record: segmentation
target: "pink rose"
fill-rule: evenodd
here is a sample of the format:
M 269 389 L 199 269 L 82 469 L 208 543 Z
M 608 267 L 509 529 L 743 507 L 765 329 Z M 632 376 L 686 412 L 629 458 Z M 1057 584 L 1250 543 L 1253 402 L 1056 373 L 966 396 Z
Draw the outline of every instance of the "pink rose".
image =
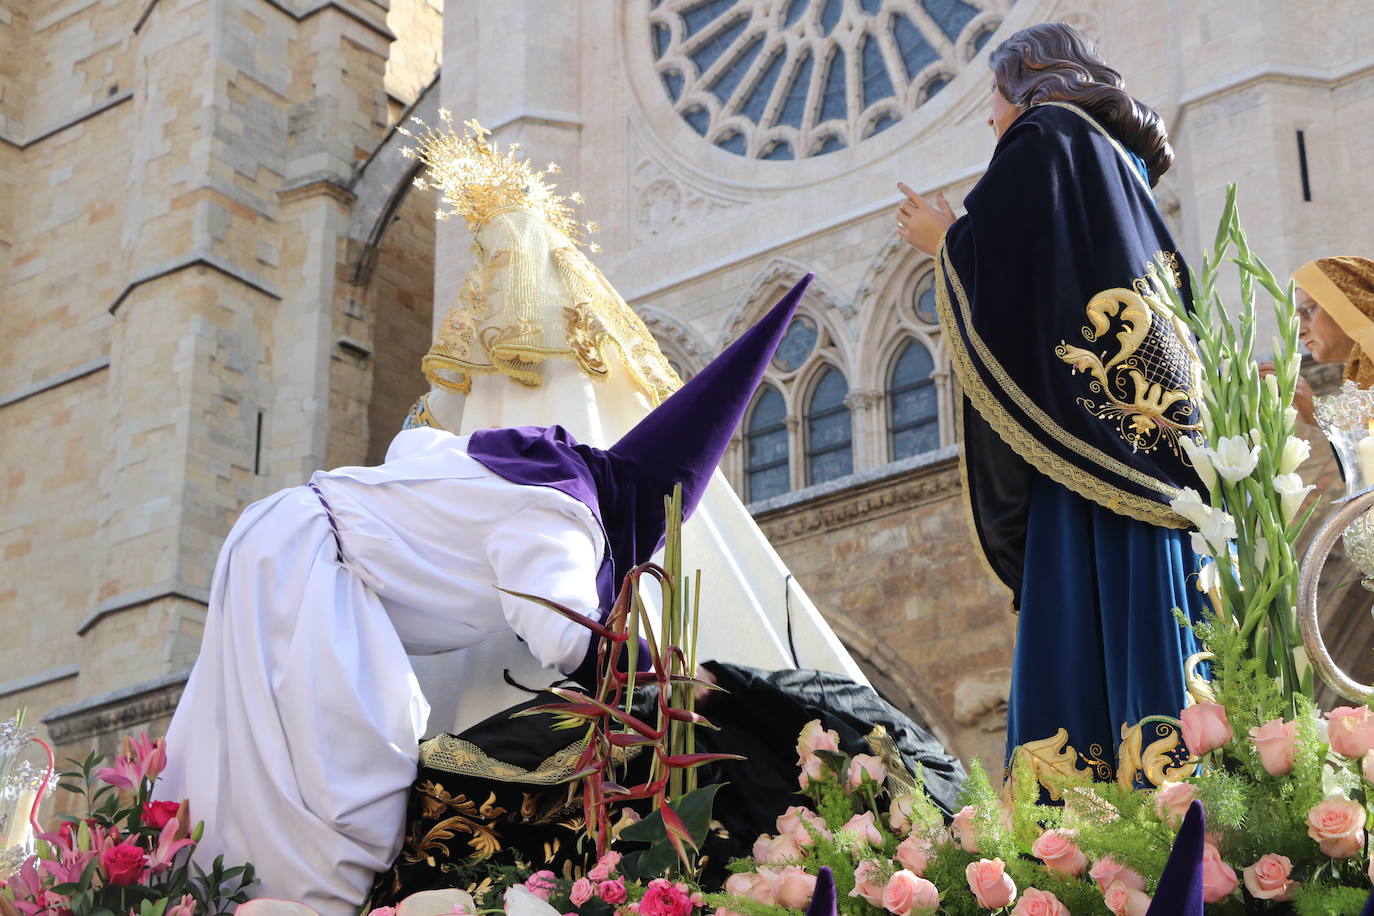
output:
M 1120 881 L 1115 881 L 1110 884 L 1104 893 L 1104 903 L 1109 911 L 1117 916 L 1146 916 L 1152 899 L 1142 890 L 1130 887 Z
M 1081 876 L 1088 869 L 1086 857 L 1073 841 L 1066 836 L 1062 830 L 1047 830 L 1038 837 L 1031 847 L 1031 854 L 1042 861 L 1049 870 L 1059 874 L 1074 877 Z
M 1292 862 L 1286 857 L 1271 853 L 1263 856 L 1252 865 L 1243 869 L 1244 884 L 1248 892 L 1257 899 L 1271 899 L 1277 901 L 1285 901 L 1290 900 L 1299 883 L 1291 880 Z
M 1007 906 L 1016 898 L 1016 887 L 1011 877 L 1005 873 L 1005 863 L 999 858 L 989 860 L 984 858 L 968 865 L 966 869 L 966 880 L 971 891 L 980 905 L 988 909 L 995 909 Z
M 1175 828 L 1179 826 L 1197 795 L 1196 786 L 1186 783 L 1164 781 L 1155 792 L 1154 799 L 1155 809 L 1160 818 Z
M 911 817 L 918 800 L 913 794 L 904 794 L 893 798 L 889 806 L 888 822 L 891 829 L 900 836 L 905 834 L 912 828 Z
M 976 808 L 971 805 L 965 805 L 953 818 L 952 827 L 955 838 L 961 848 L 967 853 L 976 854 L 978 850 L 974 819 L 976 815 Z
M 1129 889 L 1144 891 L 1145 887 L 1145 880 L 1138 872 L 1118 862 L 1112 856 L 1106 856 L 1094 863 L 1089 873 L 1089 877 L 1097 883 L 1099 890 L 1105 894 L 1108 887 L 1112 884 L 1119 881 Z
M 1362 773 L 1365 780 L 1368 783 L 1374 784 L 1374 750 L 1364 755 L 1362 762 Z
M 556 886 L 556 875 L 550 870 L 541 870 L 535 872 L 528 877 L 524 883 L 525 887 L 535 896 L 542 900 L 547 901 Z
M 882 907 L 886 881 L 880 879 L 884 870 L 882 863 L 875 859 L 865 859 L 859 863 L 855 871 L 855 886 L 849 895 L 861 897 L 875 907 Z
M 765 864 L 782 864 L 799 860 L 802 856 L 802 850 L 793 837 L 789 835 L 772 836 L 765 834 L 760 836 L 753 846 L 753 857 L 759 862 Z
M 137 846 L 134 837 L 122 843 L 105 848 L 99 853 L 100 866 L 108 878 L 110 884 L 114 886 L 126 886 L 138 883 L 143 874 L 146 857 L 144 851 Z
M 1055 895 L 1032 887 L 1026 889 L 1011 912 L 1011 916 L 1070 916 L 1069 911 Z
M 1182 735 L 1187 748 L 1194 757 L 1199 757 L 1230 742 L 1233 735 L 1224 707 L 1217 703 L 1205 702 L 1185 708 L 1180 714 Z
M 830 772 L 825 763 L 818 755 L 812 754 L 803 758 L 800 762 L 801 770 L 798 778 L 800 787 L 805 790 L 812 781 L 818 781 L 826 774 Z
M 589 872 L 587 877 L 594 882 L 606 881 L 615 871 L 622 859 L 622 854 L 614 851 L 608 851 L 599 858 L 596 864 Z
M 888 882 L 883 892 L 881 906 L 889 912 L 901 916 L 909 914 L 932 914 L 939 906 L 940 900 L 938 890 L 933 883 L 904 869 L 896 872 Z
M 577 878 L 572 887 L 569 894 L 570 900 L 575 907 L 580 907 L 594 897 L 596 893 L 596 887 L 588 877 Z
M 1202 861 L 1203 893 L 1204 902 L 1209 903 L 1219 902 L 1234 891 L 1240 883 L 1235 870 L 1224 862 L 1216 846 L 1205 842 Z
M 638 916 L 689 916 L 694 906 L 685 884 L 675 884 L 663 878 L 651 880 L 643 896 L 637 905 Z
M 782 868 L 779 874 L 776 897 L 776 902 L 782 906 L 795 909 L 804 909 L 810 903 L 815 891 L 816 877 L 798 866 L 789 865 Z
M 824 729 L 819 720 L 815 719 L 807 723 L 800 733 L 796 749 L 798 753 L 798 765 L 802 765 L 808 757 L 814 756 L 817 751 L 839 752 L 838 732 Z
M 1328 742 L 1332 751 L 1348 758 L 1360 758 L 1374 749 L 1374 715 L 1368 707 L 1338 707 L 1325 714 L 1329 721 L 1328 732 Z
M 777 820 L 778 835 L 790 836 L 799 847 L 808 847 L 814 844 L 814 838 L 808 824 L 822 836 L 829 838 L 830 834 L 823 819 L 816 813 L 802 806 L 790 806 Z
M 1327 799 L 1312 808 L 1307 818 L 1309 836 L 1318 841 L 1321 851 L 1332 858 L 1342 859 L 1351 858 L 1363 848 L 1365 836 L 1366 812 L 1361 803 L 1336 796 Z
M 896 851 L 896 858 L 903 868 L 917 876 L 922 877 L 929 861 L 931 850 L 931 843 L 923 837 L 915 836 L 909 836 L 898 844 Z
M 874 755 L 857 754 L 851 760 L 846 783 L 846 789 L 852 791 L 860 787 L 867 778 L 881 788 L 886 778 L 886 771 L 881 759 Z
M 875 822 L 874 812 L 869 811 L 862 814 L 855 815 L 848 820 L 840 830 L 852 833 L 871 845 L 879 847 L 883 845 L 883 837 Z
M 616 878 L 599 883 L 597 890 L 597 894 L 603 901 L 614 906 L 626 901 L 627 895 L 623 878 Z
M 1252 743 L 1260 755 L 1262 765 L 1270 775 L 1279 776 L 1288 774 L 1292 769 L 1294 763 L 1296 736 L 1296 723 L 1276 718 L 1248 731 Z
M 740 897 L 750 897 L 755 884 L 760 879 L 756 873 L 748 872 L 732 873 L 726 880 L 724 889 L 727 894 Z

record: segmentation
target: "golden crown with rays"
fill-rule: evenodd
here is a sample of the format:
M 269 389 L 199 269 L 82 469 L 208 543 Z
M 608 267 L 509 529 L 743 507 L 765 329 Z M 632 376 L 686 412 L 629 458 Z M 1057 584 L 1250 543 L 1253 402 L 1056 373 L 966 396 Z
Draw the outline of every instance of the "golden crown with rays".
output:
M 584 203 L 581 193 L 562 196 L 546 178 L 561 171 L 552 161 L 543 170 L 536 170 L 528 158 L 518 157 L 522 145 L 511 142 L 503 152 L 499 144 L 486 142 L 491 132 L 474 119 L 463 122 L 463 134 L 456 131 L 450 110 L 439 108 L 442 127 L 434 127 L 415 117 L 410 119 L 419 131 L 400 126 L 397 131 L 419 142 L 418 148 L 404 147 L 400 153 L 407 158 L 418 159 L 427 171 L 413 181 L 417 189 L 434 188 L 441 193 L 441 204 L 449 209 L 437 209 L 435 215 L 440 222 L 461 215 L 474 232 L 499 213 L 515 209 L 532 210 L 578 245 L 586 245 L 594 253 L 601 247 L 585 241 L 586 234 L 599 231 L 596 222 L 575 220 L 572 206 Z

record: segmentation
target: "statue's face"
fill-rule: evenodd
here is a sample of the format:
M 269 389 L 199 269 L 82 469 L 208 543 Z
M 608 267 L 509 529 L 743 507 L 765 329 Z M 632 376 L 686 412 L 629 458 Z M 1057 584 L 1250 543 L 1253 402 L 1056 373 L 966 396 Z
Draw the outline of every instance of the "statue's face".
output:
M 1344 363 L 1348 358 L 1354 342 L 1305 290 L 1298 287 L 1295 298 L 1296 309 L 1299 320 L 1299 337 L 1317 363 Z
M 1020 115 L 1023 110 L 1007 100 L 994 80 L 991 89 L 991 114 L 988 121 L 993 130 L 995 136 L 998 140 Z

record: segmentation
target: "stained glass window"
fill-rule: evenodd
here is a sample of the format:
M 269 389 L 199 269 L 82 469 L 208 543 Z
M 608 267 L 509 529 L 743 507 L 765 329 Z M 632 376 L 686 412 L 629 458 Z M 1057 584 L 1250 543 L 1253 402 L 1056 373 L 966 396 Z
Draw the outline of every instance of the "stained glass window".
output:
M 771 159 L 786 159 L 822 155 L 846 148 L 887 129 L 938 93 L 964 62 L 956 49 L 982 48 L 999 26 L 985 15 L 993 0 L 776 0 L 748 3 L 737 0 L 651 0 L 648 25 L 651 48 L 669 100 L 696 132 L 732 153 Z M 736 141 L 720 120 L 740 116 L 753 125 L 730 124 L 743 138 Z M 712 93 L 721 104 L 702 107 L 701 92 Z M 755 129 L 768 130 L 767 136 L 755 137 Z
M 826 367 L 812 392 L 806 416 L 807 484 L 816 484 L 853 473 L 851 420 L 849 408 L 844 403 L 848 393 L 848 386 L 844 376 L 836 367 Z
M 936 308 L 936 296 L 933 278 L 929 278 L 923 283 L 918 286 L 913 301 L 913 307 L 918 319 L 929 324 L 938 324 L 938 314 Z
M 759 501 L 790 491 L 789 449 L 785 402 L 781 394 L 770 386 L 764 385 L 748 416 L 745 436 L 747 496 L 748 501 Z
M 913 339 L 908 341 L 893 365 L 889 387 L 889 436 L 893 460 L 931 451 L 939 447 L 938 397 L 932 376 L 934 365 L 930 352 L 918 341 Z
M 804 315 L 794 317 L 777 349 L 773 358 L 773 365 L 784 372 L 793 371 L 800 367 L 816 346 L 818 335 L 817 326 L 812 319 Z

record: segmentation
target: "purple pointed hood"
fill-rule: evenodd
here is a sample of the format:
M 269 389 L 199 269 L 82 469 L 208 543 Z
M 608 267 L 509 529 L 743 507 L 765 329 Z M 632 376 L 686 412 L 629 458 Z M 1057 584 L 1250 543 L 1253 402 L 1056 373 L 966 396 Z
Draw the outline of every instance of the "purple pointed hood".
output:
M 812 899 L 804 911 L 804 916 L 838 916 L 837 892 L 832 870 L 827 866 L 821 866 L 818 871 Z
M 661 544 L 666 525 L 663 501 L 677 483 L 682 483 L 684 515 L 692 514 L 743 416 L 812 278 L 809 273 L 751 328 L 606 451 L 580 444 L 562 427 L 522 427 L 476 431 L 469 440 L 468 453 L 495 474 L 522 485 L 549 486 L 585 503 L 602 525 L 610 549 L 609 570 L 603 567 L 598 583 L 604 607 L 608 607 L 620 579 L 636 565 L 648 560 Z
M 1203 857 L 1205 830 L 1205 820 L 1201 803 L 1193 800 L 1186 815 L 1157 886 L 1156 891 L 1146 916 L 1204 916 L 1203 891 Z

